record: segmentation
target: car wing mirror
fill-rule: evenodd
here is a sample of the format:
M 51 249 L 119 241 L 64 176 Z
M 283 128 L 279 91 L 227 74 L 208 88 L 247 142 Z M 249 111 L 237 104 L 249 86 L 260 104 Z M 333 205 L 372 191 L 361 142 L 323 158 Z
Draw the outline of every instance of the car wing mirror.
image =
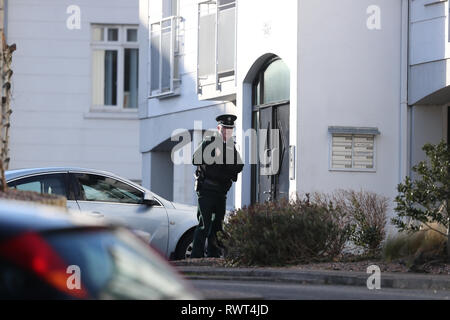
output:
M 159 203 L 154 197 L 151 193 L 146 192 L 144 195 L 144 197 L 142 203 L 143 204 L 147 206 L 152 206 L 159 205 Z

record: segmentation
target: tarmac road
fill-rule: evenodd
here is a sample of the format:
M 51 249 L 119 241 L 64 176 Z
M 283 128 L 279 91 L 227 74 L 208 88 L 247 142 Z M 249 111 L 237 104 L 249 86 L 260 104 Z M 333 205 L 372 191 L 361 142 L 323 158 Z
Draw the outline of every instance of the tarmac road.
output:
M 243 281 L 207 279 L 207 280 L 193 279 L 189 280 L 194 287 L 198 289 L 205 299 L 258 299 L 281 300 L 419 300 L 450 300 L 450 291 L 421 290 L 382 288 L 378 290 L 370 290 L 365 287 L 326 285 L 309 285 L 281 282 Z

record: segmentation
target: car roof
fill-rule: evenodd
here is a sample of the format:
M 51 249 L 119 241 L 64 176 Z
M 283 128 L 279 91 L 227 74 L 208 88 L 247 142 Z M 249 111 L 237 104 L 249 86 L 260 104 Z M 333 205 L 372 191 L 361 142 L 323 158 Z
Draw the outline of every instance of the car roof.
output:
M 40 232 L 78 227 L 99 226 L 106 226 L 106 224 L 82 214 L 73 212 L 66 209 L 28 202 L 23 201 L 7 200 L 2 199 L 0 202 L 0 238 L 8 237 L 25 232 Z
M 91 169 L 79 167 L 38 167 L 36 168 L 28 168 L 9 170 L 5 171 L 5 176 L 6 180 L 9 180 L 27 175 L 31 175 L 40 173 L 57 172 L 77 171 L 82 172 L 96 173 L 101 174 L 108 175 L 116 177 L 120 179 L 125 179 L 110 172 L 95 169 Z

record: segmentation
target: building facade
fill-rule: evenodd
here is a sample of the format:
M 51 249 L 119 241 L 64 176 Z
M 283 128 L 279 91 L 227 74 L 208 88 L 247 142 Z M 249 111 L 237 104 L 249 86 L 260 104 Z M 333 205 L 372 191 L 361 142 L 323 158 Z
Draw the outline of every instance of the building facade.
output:
M 409 151 L 409 156 L 413 164 L 424 159 L 425 155 L 421 148 L 425 143 L 430 142 L 436 143 L 443 139 L 450 141 L 449 131 L 450 79 L 450 44 L 449 21 L 449 1 L 436 1 L 416 0 L 410 2 L 410 27 L 408 101 L 410 106 L 409 123 L 410 132 Z
M 54 166 L 77 166 L 110 171 L 141 183 L 141 156 L 139 152 L 138 83 L 138 67 L 139 44 L 138 39 L 139 13 L 138 0 L 38 0 L 8 0 L 7 21 L 7 43 L 17 43 L 17 50 L 13 56 L 13 92 L 10 140 L 10 169 L 29 167 Z
M 180 163 L 174 160 L 190 153 L 201 139 L 205 129 L 216 128 L 215 117 L 224 112 L 237 114 L 235 138 L 246 165 L 233 189 L 229 193 L 228 206 L 237 208 L 254 203 L 315 191 L 330 192 L 340 188 L 372 191 L 393 199 L 397 193 L 396 187 L 410 172 L 411 166 L 424 157 L 421 147 L 427 142 L 435 143 L 448 138 L 448 42 L 448 2 L 425 0 L 301 0 L 261 1 L 239 0 L 200 1 L 196 0 L 140 0 L 140 43 L 149 50 L 140 50 L 140 65 L 147 64 L 149 73 L 140 75 L 141 99 L 148 102 L 139 105 L 143 184 L 159 194 L 180 202 L 195 204 L 196 198 L 193 188 L 193 165 L 188 162 Z M 172 138 L 178 129 L 185 129 L 192 144 L 181 155 L 173 151 L 179 140 Z

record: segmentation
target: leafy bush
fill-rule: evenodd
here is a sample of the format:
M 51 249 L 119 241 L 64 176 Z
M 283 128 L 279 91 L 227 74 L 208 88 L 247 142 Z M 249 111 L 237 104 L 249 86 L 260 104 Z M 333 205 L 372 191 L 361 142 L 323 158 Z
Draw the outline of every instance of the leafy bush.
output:
M 382 244 L 385 238 L 385 230 L 387 219 L 388 198 L 369 191 L 339 190 L 330 195 L 318 193 L 313 194 L 313 201 L 321 204 L 328 203 L 332 206 L 332 210 L 340 212 L 343 219 L 343 223 L 351 226 L 352 230 L 350 239 L 356 248 L 361 249 L 364 255 L 377 255 L 381 252 Z
M 220 240 L 226 248 L 227 253 L 225 257 L 228 261 L 244 265 L 280 265 L 292 263 L 331 260 L 340 254 L 350 235 L 350 226 L 344 223 L 339 211 L 328 205 L 310 202 L 309 197 L 303 200 L 297 199 L 292 201 L 282 200 L 243 208 L 233 212 L 219 237 Z
M 449 229 L 450 218 L 448 206 L 448 202 L 450 198 L 450 149 L 448 145 L 445 141 L 441 141 L 438 145 L 425 144 L 423 148 L 427 156 L 427 161 L 422 161 L 411 169 L 417 174 L 417 178 L 413 181 L 410 177 L 406 177 L 404 183 L 398 184 L 398 195 L 395 200 L 397 204 L 395 209 L 397 216 L 392 219 L 392 223 L 397 226 L 400 231 L 416 232 L 420 230 L 424 227 L 431 229 L 443 236 L 447 237 L 447 255 L 450 260 L 450 246 Z M 440 230 L 434 227 L 433 224 L 442 225 L 446 230 Z

